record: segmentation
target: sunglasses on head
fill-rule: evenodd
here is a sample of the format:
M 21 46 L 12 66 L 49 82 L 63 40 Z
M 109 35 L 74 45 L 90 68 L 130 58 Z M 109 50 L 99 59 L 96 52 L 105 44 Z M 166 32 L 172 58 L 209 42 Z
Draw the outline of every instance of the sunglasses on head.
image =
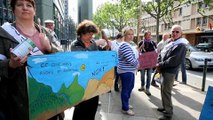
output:
M 172 31 L 172 33 L 181 33 L 178 31 Z

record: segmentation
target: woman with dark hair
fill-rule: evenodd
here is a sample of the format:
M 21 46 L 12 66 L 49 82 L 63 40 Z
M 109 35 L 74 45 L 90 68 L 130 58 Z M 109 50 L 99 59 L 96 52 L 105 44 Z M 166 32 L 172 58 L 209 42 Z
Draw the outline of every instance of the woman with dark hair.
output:
M 52 42 L 52 36 L 42 27 L 34 22 L 34 18 L 36 14 L 35 0 L 11 0 L 10 4 L 14 15 L 16 19 L 12 24 L 7 22 L 3 24 L 0 28 L 0 120 L 29 120 L 29 105 L 27 89 L 26 70 L 25 68 L 27 64 L 27 57 L 30 55 L 39 55 L 52 53 L 58 51 L 62 51 L 62 49 Z M 31 50 L 29 49 L 30 53 L 28 55 L 20 56 L 15 55 L 12 53 L 13 49 L 19 44 L 26 41 L 27 38 L 34 43 L 36 47 Z M 43 30 L 46 33 L 42 33 Z
M 79 24 L 77 28 L 77 36 L 78 36 L 77 40 L 73 41 L 71 47 L 71 51 L 97 51 L 102 49 L 102 47 L 106 46 L 107 42 L 106 40 L 102 39 L 97 40 L 93 40 L 93 35 L 98 33 L 99 31 L 97 27 L 93 22 L 88 20 L 85 20 Z M 79 104 L 75 106 L 73 117 L 73 120 L 84 120 L 85 118 L 88 120 L 94 120 L 98 105 L 99 97 L 100 96 L 97 96 L 90 99 L 80 103 Z

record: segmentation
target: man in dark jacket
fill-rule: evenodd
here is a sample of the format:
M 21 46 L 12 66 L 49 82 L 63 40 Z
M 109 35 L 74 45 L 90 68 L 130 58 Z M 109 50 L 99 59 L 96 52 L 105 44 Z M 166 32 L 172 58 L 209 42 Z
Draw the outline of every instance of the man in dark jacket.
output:
M 162 74 L 163 79 L 161 85 L 161 90 L 162 104 L 163 108 L 158 108 L 157 110 L 161 112 L 163 112 L 164 115 L 163 116 L 158 119 L 160 120 L 170 120 L 172 119 L 173 111 L 172 99 L 171 97 L 172 93 L 172 89 L 175 78 L 175 76 L 178 70 L 181 63 L 182 59 L 186 59 L 185 58 L 186 49 L 185 44 L 189 43 L 188 42 L 185 38 L 182 38 L 182 30 L 181 26 L 177 25 L 174 25 L 171 30 L 173 39 L 174 41 L 171 42 L 165 46 L 161 52 L 158 57 L 158 62 L 156 66 L 157 71 Z

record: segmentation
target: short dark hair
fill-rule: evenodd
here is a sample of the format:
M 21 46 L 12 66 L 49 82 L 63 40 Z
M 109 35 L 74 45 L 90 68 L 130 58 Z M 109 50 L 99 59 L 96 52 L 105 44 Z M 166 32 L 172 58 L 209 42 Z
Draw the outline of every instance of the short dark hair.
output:
M 13 12 L 14 12 L 15 8 L 15 6 L 18 0 L 11 0 L 10 5 Z M 35 10 L 36 4 L 35 6 L 35 1 L 33 0 L 24 0 L 30 2 L 34 8 Z
M 89 20 L 85 20 L 83 21 L 78 25 L 77 30 L 77 35 L 80 36 L 83 34 L 90 33 L 91 32 L 95 34 L 100 32 L 99 31 L 99 30 L 96 24 Z
M 116 39 L 119 39 L 123 37 L 122 33 L 118 33 L 116 37 Z

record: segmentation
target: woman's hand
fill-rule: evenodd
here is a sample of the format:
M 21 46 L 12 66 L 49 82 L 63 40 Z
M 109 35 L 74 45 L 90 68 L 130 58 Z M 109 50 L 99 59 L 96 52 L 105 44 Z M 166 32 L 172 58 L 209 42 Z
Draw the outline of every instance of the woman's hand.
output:
M 104 47 L 108 44 L 107 43 L 105 39 L 98 39 L 100 40 L 96 40 L 95 42 L 97 46 Z
M 159 73 L 161 73 L 160 67 L 158 63 L 156 65 L 156 71 Z
M 18 57 L 12 53 L 12 48 L 10 48 L 10 51 L 11 55 L 10 53 L 9 67 L 14 68 L 14 69 L 18 67 L 24 66 L 24 64 L 27 60 L 27 55 L 23 57 Z
M 40 33 L 39 35 L 40 41 L 41 44 L 43 48 L 44 48 L 49 52 L 51 52 L 51 47 L 50 42 L 46 35 L 44 33 Z
M 142 44 L 138 49 L 139 51 L 144 50 L 144 44 Z

